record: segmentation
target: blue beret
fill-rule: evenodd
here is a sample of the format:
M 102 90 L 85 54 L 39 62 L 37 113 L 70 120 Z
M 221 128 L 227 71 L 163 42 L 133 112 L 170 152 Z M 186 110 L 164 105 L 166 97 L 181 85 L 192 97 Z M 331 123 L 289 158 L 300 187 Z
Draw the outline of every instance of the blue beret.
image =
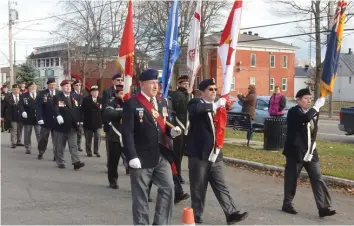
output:
M 307 88 L 303 88 L 305 89 L 301 89 L 297 92 L 296 97 L 296 98 L 300 98 L 306 95 L 311 95 L 311 91 Z
M 158 75 L 159 75 L 158 71 L 154 69 L 148 69 L 144 71 L 140 74 L 139 79 L 141 81 L 153 80 L 157 80 L 158 79 Z
M 112 76 L 112 80 L 115 80 L 116 78 L 120 78 L 123 76 L 119 73 L 116 74 Z
M 199 83 L 198 89 L 202 91 L 204 91 L 207 87 L 211 85 L 215 85 L 215 79 L 213 78 L 211 79 L 206 79 Z
M 47 85 L 52 83 L 56 83 L 55 78 L 48 78 L 47 83 Z

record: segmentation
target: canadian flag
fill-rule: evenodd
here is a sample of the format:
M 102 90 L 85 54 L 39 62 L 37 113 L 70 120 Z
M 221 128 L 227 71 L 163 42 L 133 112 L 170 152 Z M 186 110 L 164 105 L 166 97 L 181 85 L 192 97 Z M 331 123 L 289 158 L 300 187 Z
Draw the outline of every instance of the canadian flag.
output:
M 191 73 L 190 74 L 190 87 L 193 87 L 194 83 L 195 77 L 200 67 L 199 53 L 200 45 L 200 33 L 201 11 L 201 0 L 197 0 L 196 9 L 191 21 L 191 28 L 189 36 L 187 54 L 187 66 Z
M 134 38 L 133 15 L 133 11 L 132 0 L 129 0 L 128 5 L 128 12 L 124 28 L 119 51 L 118 65 L 120 66 L 121 70 L 121 71 L 124 75 L 124 89 L 123 87 L 124 95 L 124 99 L 128 99 L 130 96 L 130 89 L 132 84 L 132 80 L 134 71 L 134 48 L 135 50 L 134 43 Z
M 229 93 L 231 88 L 232 78 L 234 75 L 234 69 L 236 54 L 236 48 L 238 40 L 240 27 L 242 8 L 242 0 L 236 0 L 233 5 L 232 9 L 229 15 L 227 22 L 221 35 L 220 41 L 219 43 L 218 52 L 223 70 L 223 86 L 221 96 L 228 100 Z M 215 123 L 216 139 L 216 145 L 219 149 L 223 147 L 224 139 L 224 131 L 226 127 L 226 108 L 219 108 L 216 113 L 214 119 Z

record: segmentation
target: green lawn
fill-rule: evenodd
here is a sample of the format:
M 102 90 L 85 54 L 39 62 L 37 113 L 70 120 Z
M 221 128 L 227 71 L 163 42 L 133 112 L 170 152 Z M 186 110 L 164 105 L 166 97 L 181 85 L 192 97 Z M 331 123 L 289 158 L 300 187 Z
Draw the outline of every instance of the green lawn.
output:
M 318 152 L 320 157 L 321 168 L 323 174 L 332 176 L 354 180 L 354 144 L 350 144 L 333 142 L 317 141 Z M 246 160 L 258 162 L 266 164 L 279 166 L 284 167 L 285 163 L 285 159 L 280 150 L 275 152 L 271 151 L 259 150 L 253 149 L 246 146 L 234 145 L 229 144 L 225 144 L 223 150 L 225 156 L 230 157 Z M 232 138 L 245 139 L 246 135 L 245 132 L 235 131 L 229 128 L 227 128 L 225 137 Z M 253 139 L 259 141 L 263 141 L 263 134 L 254 134 Z
M 332 103 L 333 108 L 333 112 L 335 113 L 339 112 L 342 107 L 352 107 L 354 106 L 354 102 L 347 102 L 333 101 L 333 105 Z M 325 105 L 321 108 L 321 112 L 328 113 L 329 109 L 328 111 L 328 101 L 326 101 Z

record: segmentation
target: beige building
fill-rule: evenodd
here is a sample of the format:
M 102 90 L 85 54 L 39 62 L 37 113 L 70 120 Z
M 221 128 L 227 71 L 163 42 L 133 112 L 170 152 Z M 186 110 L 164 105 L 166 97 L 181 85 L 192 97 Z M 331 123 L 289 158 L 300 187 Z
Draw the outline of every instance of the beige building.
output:
M 0 81 L 1 85 L 4 84 L 10 84 L 10 67 L 2 67 L 4 68 L 0 68 Z M 19 68 L 15 66 L 13 67 L 14 73 L 14 83 L 16 80 L 17 76 L 19 69 Z

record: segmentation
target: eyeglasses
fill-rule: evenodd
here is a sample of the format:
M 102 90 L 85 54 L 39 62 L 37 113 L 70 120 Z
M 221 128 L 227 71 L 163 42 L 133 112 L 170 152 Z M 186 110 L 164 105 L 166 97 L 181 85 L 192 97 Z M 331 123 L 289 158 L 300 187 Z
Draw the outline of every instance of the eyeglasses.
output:
M 75 84 L 75 86 L 81 86 L 81 84 Z
M 210 88 L 207 90 L 212 91 L 217 91 L 219 89 L 215 88 Z
M 123 79 L 116 79 L 116 81 L 123 81 Z

